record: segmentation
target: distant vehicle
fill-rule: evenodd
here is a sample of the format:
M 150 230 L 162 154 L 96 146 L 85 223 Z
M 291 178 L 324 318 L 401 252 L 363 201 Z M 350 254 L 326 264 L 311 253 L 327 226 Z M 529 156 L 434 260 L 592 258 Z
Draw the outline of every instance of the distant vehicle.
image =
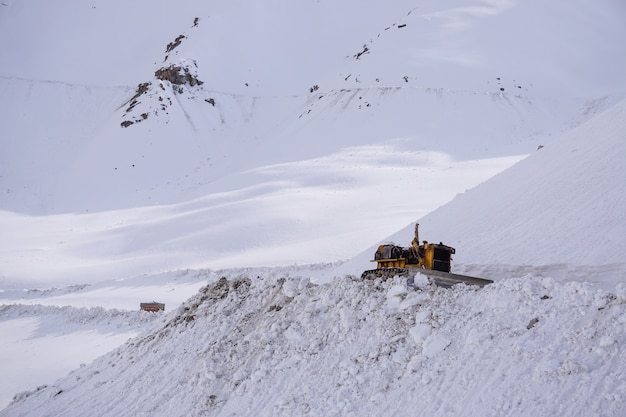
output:
M 444 243 L 435 244 L 425 241 L 420 246 L 418 229 L 420 224 L 415 224 L 415 236 L 410 247 L 406 248 L 392 244 L 386 244 L 380 245 L 375 253 L 375 259 L 371 262 L 377 262 L 377 269 L 364 271 L 361 279 L 387 279 L 396 276 L 405 276 L 410 277 L 419 272 L 431 278 L 437 286 L 449 287 L 455 284 L 462 283 L 473 285 L 484 286 L 493 282 L 492 280 L 450 273 L 452 256 L 455 252 L 455 248 L 442 244 Z
M 156 312 L 165 310 L 165 304 L 156 302 L 152 301 L 154 302 L 146 302 L 140 303 L 140 310 L 145 311 Z

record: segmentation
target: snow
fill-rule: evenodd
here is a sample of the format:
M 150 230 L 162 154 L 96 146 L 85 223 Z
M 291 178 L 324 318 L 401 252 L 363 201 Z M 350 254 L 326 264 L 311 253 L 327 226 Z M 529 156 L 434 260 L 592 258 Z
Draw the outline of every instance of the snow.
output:
M 0 327 L 3 337 L 0 346 L 0 358 L 2 358 L 3 378 L 0 387 L 2 393 L 1 400 L 6 404 L 19 391 L 32 388 L 33 380 L 38 384 L 52 383 L 61 375 L 92 361 L 96 357 L 106 353 L 140 333 L 154 318 L 149 314 L 96 307 L 84 308 L 18 304 L 4 304 L 0 309 L 1 316 Z
M 152 324 L 145 333 L 53 384 L 33 392 L 23 393 L 2 415 L 62 414 L 83 415 L 98 409 L 98 415 L 292 415 L 297 412 L 312 415 L 387 415 L 444 414 L 478 416 L 521 415 L 580 415 L 580 409 L 586 414 L 618 416 L 623 411 L 626 382 L 618 364 L 625 363 L 625 299 L 581 283 L 560 284 L 545 278 L 508 279 L 479 290 L 459 286 L 449 290 L 431 286 L 420 291 L 406 290 L 402 280 L 366 282 L 341 278 L 319 286 L 302 277 L 285 278 L 271 273 L 258 276 L 246 275 L 216 280 L 173 312 Z M 403 306 L 389 305 L 390 298 L 419 299 Z
M 456 271 L 498 280 L 503 273 L 515 273 L 517 277 L 529 274 L 548 276 L 560 280 L 582 280 L 593 282 L 610 291 L 623 280 L 626 268 L 623 256 L 623 242 L 626 230 L 626 170 L 621 162 L 626 152 L 626 100 L 611 109 L 567 133 L 510 168 L 466 192 L 459 194 L 449 203 L 433 211 L 419 220 L 421 237 L 433 236 L 451 246 L 460 248 L 455 257 Z M 343 272 L 355 271 L 367 269 L 376 244 L 340 267 Z M 387 239 L 407 245 L 413 237 L 414 225 L 410 224 Z
M 618 0 L 555 2 L 505 0 L 360 2 L 262 0 L 230 2 L 162 2 L 80 1 L 4 0 L 0 8 L 3 65 L 0 77 L 0 273 L 0 408 L 0 416 L 67 415 L 433 415 L 493 416 L 580 415 L 622 416 L 626 403 L 625 356 L 626 291 L 624 283 L 626 101 L 625 6 Z M 407 286 L 406 278 L 363 283 L 359 278 L 379 242 L 392 241 L 407 246 L 418 221 L 422 238 L 455 246 L 454 271 L 495 280 L 486 288 L 436 288 L 421 273 Z M 155 71 L 170 64 L 186 66 L 204 84 L 177 86 L 154 77 Z M 165 302 L 165 313 L 138 312 L 145 301 Z M 139 84 L 148 82 L 146 89 L 131 105 Z M 166 46 L 182 34 L 181 44 L 166 52 Z

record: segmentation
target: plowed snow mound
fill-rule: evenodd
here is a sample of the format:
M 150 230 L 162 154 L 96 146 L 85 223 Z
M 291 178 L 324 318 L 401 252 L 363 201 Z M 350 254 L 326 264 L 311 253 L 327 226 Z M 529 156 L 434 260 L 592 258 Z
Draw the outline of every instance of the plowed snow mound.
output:
M 620 285 L 615 295 L 593 289 L 590 285 L 578 283 L 559 284 L 544 278 L 506 279 L 480 290 L 462 286 L 447 290 L 424 284 L 420 290 L 407 290 L 403 280 L 364 282 L 345 277 L 324 285 L 315 285 L 305 278 L 282 278 L 269 274 L 263 277 L 243 276 L 222 279 L 206 287 L 150 331 L 52 385 L 19 395 L 1 416 L 49 415 L 149 416 L 291 416 L 430 415 L 497 416 L 580 415 L 620 416 L 626 405 L 625 353 L 626 331 L 626 293 Z

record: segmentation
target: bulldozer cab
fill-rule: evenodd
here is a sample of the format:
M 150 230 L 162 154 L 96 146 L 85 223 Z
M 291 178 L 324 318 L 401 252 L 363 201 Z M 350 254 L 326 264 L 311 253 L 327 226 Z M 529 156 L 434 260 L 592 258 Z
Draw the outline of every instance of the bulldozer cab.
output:
M 450 272 L 452 256 L 455 252 L 455 249 L 441 243 L 437 244 L 425 243 L 420 247 L 422 255 L 422 261 L 424 269 L 434 270 L 446 272 Z

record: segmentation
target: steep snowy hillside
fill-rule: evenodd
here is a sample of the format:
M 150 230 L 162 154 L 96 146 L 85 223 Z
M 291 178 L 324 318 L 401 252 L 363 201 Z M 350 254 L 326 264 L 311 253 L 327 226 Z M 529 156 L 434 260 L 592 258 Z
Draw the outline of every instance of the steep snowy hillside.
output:
M 549 279 L 509 279 L 479 290 L 460 287 L 449 290 L 433 288 L 420 278 L 421 291 L 407 290 L 403 281 L 365 282 L 343 278 L 324 285 L 313 285 L 306 279 L 287 279 L 269 275 L 223 278 L 208 286 L 148 332 L 53 384 L 19 394 L 0 416 L 62 415 L 207 416 L 380 415 L 479 416 L 596 415 L 620 417 L 626 405 L 626 348 L 626 296 L 623 286 L 617 295 L 592 290 L 591 286 L 575 283 L 560 285 Z
M 571 263 L 577 265 L 600 265 L 624 261 L 623 253 L 626 231 L 626 167 L 623 162 L 626 154 L 626 100 L 578 128 L 574 129 L 521 162 L 468 192 L 460 195 L 454 201 L 423 218 L 425 228 L 441 232 L 441 238 L 468 248 L 458 256 L 459 262 L 525 264 Z

